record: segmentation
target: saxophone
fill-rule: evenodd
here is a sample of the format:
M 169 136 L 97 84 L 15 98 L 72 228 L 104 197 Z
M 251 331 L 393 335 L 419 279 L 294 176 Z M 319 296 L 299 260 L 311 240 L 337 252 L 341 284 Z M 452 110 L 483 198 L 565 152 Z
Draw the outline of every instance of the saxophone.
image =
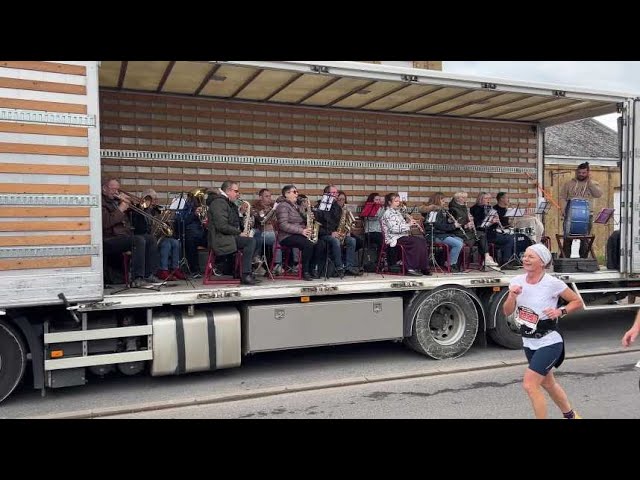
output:
M 310 204 L 307 203 L 305 212 L 306 214 L 306 228 L 312 231 L 308 238 L 313 244 L 317 244 L 319 237 L 319 233 L 320 223 L 316 221 Z
M 246 209 L 244 219 L 243 230 L 242 232 L 243 236 L 253 237 L 255 233 L 253 226 L 254 220 L 251 214 L 251 206 L 249 202 L 245 201 L 241 201 L 241 205 L 246 205 Z
M 340 220 L 338 226 L 336 230 L 339 236 L 340 243 L 344 245 L 345 238 L 351 231 L 355 222 L 355 218 L 350 210 L 348 210 L 346 206 L 342 208 L 342 212 Z

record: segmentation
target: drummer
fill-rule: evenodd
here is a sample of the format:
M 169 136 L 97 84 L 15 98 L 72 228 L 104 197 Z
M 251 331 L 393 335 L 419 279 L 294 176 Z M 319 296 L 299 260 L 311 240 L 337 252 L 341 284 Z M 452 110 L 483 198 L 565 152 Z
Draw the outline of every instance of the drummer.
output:
M 561 214 L 564 221 L 571 221 L 571 219 L 565 219 L 565 212 L 569 201 L 575 199 L 584 199 L 588 201 L 590 212 L 587 235 L 591 234 L 593 215 L 593 204 L 592 199 L 602 197 L 603 191 L 598 182 L 591 178 L 589 163 L 585 162 L 577 166 L 575 177 L 562 185 L 559 196 L 560 200 Z M 580 253 L 580 258 L 586 258 L 588 253 L 586 240 L 581 240 Z M 568 258 L 571 252 L 571 242 L 566 241 L 564 244 L 564 255 Z

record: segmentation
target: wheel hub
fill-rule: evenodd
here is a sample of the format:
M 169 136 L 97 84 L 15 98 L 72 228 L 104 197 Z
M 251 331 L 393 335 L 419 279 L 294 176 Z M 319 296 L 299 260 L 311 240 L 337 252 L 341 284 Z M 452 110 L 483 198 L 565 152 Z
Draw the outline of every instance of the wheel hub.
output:
M 465 320 L 462 309 L 456 303 L 443 303 L 434 310 L 429 320 L 429 328 L 435 340 L 442 345 L 447 345 L 456 343 L 461 337 L 464 331 Z

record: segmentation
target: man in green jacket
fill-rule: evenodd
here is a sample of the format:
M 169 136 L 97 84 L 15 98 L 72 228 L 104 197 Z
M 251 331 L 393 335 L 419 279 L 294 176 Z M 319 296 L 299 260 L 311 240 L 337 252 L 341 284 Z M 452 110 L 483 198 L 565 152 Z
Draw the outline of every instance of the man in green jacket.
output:
M 249 233 L 243 231 L 240 220 L 239 211 L 235 202 L 239 197 L 239 185 L 236 181 L 226 180 L 222 184 L 218 192 L 212 195 L 208 210 L 209 220 L 209 246 L 217 256 L 234 254 L 238 250 L 242 250 L 243 256 L 243 261 L 241 279 L 241 284 L 254 285 L 261 282 L 252 274 L 252 260 L 256 246 L 255 239 L 251 237 Z

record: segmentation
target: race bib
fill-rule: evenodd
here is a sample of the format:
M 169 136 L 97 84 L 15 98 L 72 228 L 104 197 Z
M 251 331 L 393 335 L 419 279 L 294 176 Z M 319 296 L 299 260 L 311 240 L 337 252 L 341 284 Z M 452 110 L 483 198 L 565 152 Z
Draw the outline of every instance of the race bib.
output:
M 515 320 L 519 325 L 524 326 L 529 329 L 529 333 L 532 333 L 536 331 L 539 320 L 539 315 L 535 313 L 532 309 L 520 305 L 517 309 L 517 314 Z

